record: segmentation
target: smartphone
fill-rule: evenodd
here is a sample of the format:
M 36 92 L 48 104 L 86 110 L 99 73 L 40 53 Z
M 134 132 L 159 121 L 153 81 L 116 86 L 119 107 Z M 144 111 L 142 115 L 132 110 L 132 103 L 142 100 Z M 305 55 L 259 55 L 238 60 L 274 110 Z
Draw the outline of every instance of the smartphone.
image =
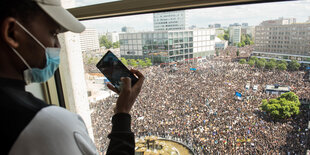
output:
M 138 78 L 132 73 L 129 70 L 111 51 L 108 51 L 97 64 L 96 66 L 100 71 L 111 83 L 118 91 L 122 91 L 121 90 L 122 83 L 120 79 L 122 77 L 127 77 L 131 78 L 131 85 L 134 86 L 134 85 L 138 80 Z

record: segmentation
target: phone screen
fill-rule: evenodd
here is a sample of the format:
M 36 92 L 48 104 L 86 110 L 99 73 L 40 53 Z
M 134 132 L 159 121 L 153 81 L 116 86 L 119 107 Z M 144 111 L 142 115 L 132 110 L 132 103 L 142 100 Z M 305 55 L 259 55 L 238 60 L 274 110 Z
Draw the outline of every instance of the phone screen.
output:
M 96 66 L 104 75 L 115 87 L 116 88 L 120 91 L 121 82 L 120 79 L 122 77 L 127 77 L 131 78 L 132 87 L 138 80 L 118 58 L 110 51 L 108 51 L 98 63 Z

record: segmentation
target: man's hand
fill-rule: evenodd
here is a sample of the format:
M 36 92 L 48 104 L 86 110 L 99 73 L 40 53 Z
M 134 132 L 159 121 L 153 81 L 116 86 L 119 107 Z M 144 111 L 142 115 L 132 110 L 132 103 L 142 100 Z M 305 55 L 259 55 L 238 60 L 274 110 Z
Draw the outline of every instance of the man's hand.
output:
M 132 87 L 131 86 L 131 79 L 128 77 L 122 77 L 121 80 L 123 84 L 122 83 L 122 88 L 120 93 L 113 85 L 109 84 L 107 86 L 108 88 L 119 95 L 116 105 L 115 109 L 114 110 L 115 114 L 118 113 L 129 113 L 135 101 L 141 90 L 141 88 L 145 78 L 144 78 L 143 74 L 136 70 L 132 70 L 134 69 L 130 70 L 132 73 L 138 76 L 138 80 L 136 84 Z

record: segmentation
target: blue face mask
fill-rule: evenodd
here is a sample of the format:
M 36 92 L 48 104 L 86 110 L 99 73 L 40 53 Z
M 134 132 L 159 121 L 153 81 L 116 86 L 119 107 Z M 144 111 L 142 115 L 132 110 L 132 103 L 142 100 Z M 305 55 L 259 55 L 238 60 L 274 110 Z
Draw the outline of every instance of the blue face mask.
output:
M 39 41 L 24 27 L 18 22 L 16 22 L 19 26 L 35 40 L 41 47 L 45 49 L 46 59 L 46 64 L 45 68 L 41 69 L 37 68 L 31 68 L 29 65 L 21 55 L 13 47 L 12 49 L 19 57 L 24 63 L 28 68 L 28 69 L 24 71 L 24 79 L 26 83 L 26 84 L 35 83 L 40 83 L 45 82 L 51 78 L 52 77 L 59 66 L 60 62 L 60 48 L 47 48 Z

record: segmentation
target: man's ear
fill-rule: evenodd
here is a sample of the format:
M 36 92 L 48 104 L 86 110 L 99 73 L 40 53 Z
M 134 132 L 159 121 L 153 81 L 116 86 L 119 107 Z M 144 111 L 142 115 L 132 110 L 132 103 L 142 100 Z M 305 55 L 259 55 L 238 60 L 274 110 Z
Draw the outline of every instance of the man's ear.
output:
M 11 47 L 16 49 L 17 47 L 18 49 L 19 44 L 17 40 L 18 30 L 18 25 L 16 23 L 16 19 L 11 17 L 9 17 L 4 19 L 0 26 L 1 26 L 1 33 L 0 31 L 1 36 L 0 36 L 3 40 L 6 43 Z

